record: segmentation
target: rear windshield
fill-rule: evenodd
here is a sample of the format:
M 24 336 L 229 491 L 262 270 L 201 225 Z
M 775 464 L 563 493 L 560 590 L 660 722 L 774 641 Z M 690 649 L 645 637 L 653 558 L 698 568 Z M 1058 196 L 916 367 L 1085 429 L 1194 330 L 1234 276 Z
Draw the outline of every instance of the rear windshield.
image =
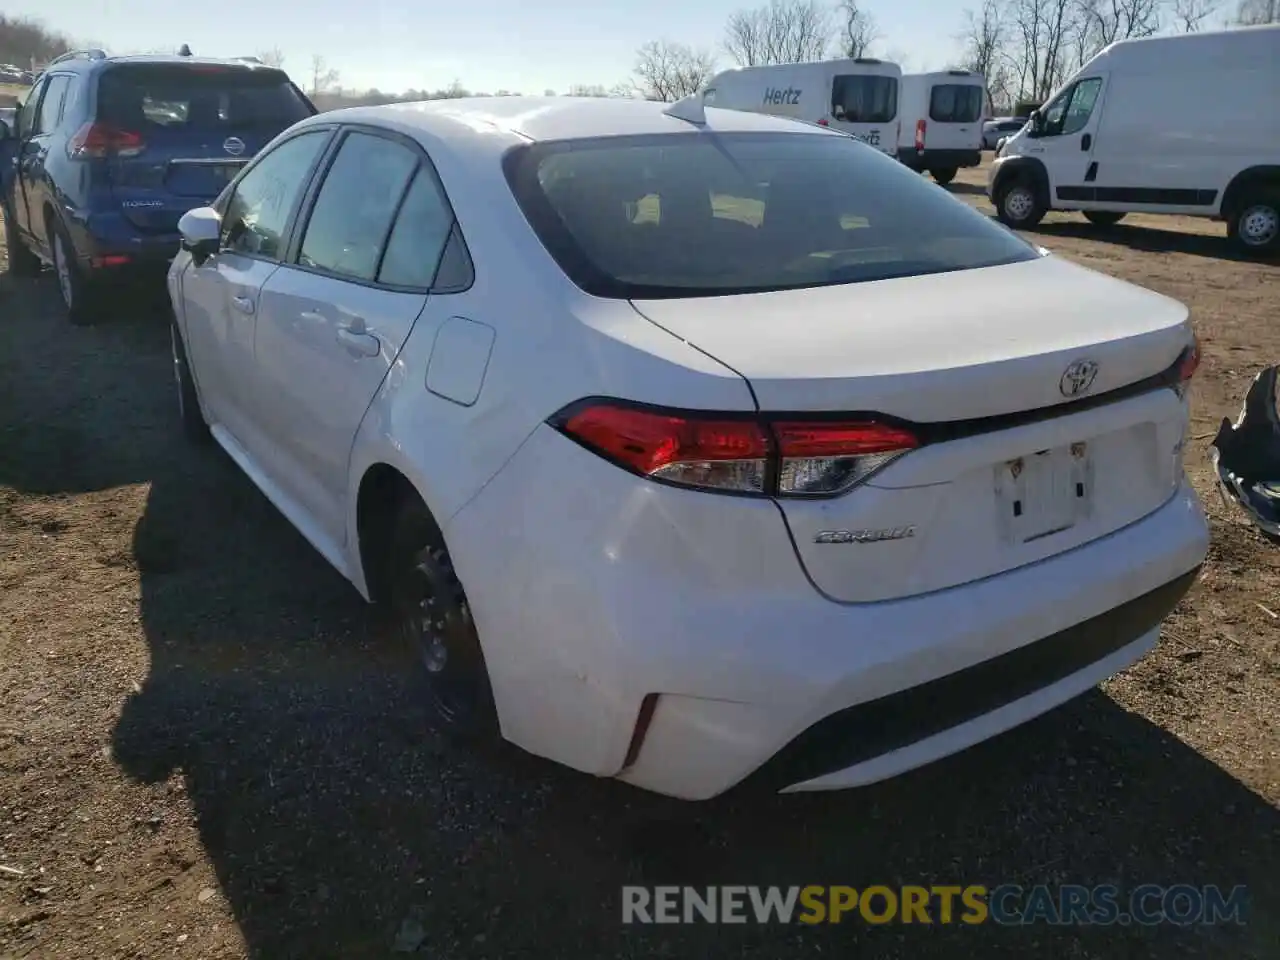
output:
M 975 85 L 945 84 L 932 87 L 929 115 L 931 119 L 937 122 L 966 123 L 976 122 L 981 116 L 984 98 L 983 88 Z
M 251 70 L 243 67 L 130 65 L 116 67 L 103 74 L 98 99 L 98 120 L 133 130 L 149 126 L 175 130 L 223 130 L 257 128 L 282 130 L 314 112 L 285 74 L 277 70 Z
M 897 112 L 897 99 L 898 81 L 895 77 L 867 75 L 842 75 L 834 77 L 832 95 L 832 117 L 852 123 L 887 123 L 893 120 Z
M 586 292 L 606 298 L 651 298 L 705 296 L 841 284 L 975 268 L 1032 259 L 1038 255 L 1031 245 L 884 154 L 849 137 L 824 133 L 710 134 L 690 133 L 549 142 L 517 147 L 504 159 L 507 178 L 531 226 L 567 275 Z

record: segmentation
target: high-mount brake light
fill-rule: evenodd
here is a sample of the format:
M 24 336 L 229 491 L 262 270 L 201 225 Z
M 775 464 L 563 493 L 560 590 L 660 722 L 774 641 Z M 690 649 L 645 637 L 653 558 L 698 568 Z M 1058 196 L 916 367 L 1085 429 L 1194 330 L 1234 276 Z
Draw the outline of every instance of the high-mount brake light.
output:
M 550 423 L 576 442 L 636 474 L 691 488 L 768 496 L 797 497 L 830 496 L 851 488 L 897 457 L 919 445 L 918 439 L 906 429 L 877 422 L 754 418 L 736 415 L 656 411 L 615 400 L 572 406 Z
M 118 128 L 108 124 L 91 122 L 84 125 L 67 141 L 67 153 L 69 158 L 75 160 L 100 159 L 111 157 L 133 157 L 139 155 L 145 148 L 145 142 L 140 134 Z

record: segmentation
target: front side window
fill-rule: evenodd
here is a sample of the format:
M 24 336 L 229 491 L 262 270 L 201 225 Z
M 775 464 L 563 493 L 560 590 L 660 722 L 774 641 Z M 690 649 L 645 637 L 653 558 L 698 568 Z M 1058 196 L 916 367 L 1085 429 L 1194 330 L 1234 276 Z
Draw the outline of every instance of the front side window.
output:
M 982 113 L 984 94 L 983 88 L 975 85 L 943 84 L 932 87 L 929 114 L 931 120 L 942 123 L 972 123 L 977 121 Z
M 300 265 L 359 280 L 373 281 L 398 208 L 419 162 L 417 154 L 407 146 L 382 137 L 354 132 L 345 137 L 320 189 L 304 235 L 298 260 Z
M 236 186 L 229 200 L 223 217 L 224 233 L 223 247 L 236 252 L 273 259 L 282 256 L 284 233 L 293 210 L 309 178 L 311 169 L 329 137 L 328 129 L 300 134 L 282 143 L 262 155 Z
M 838 120 L 851 123 L 887 123 L 893 120 L 897 112 L 897 97 L 898 81 L 895 77 L 868 75 L 840 75 L 833 79 L 832 116 Z
M 841 284 L 974 268 L 1036 258 L 1035 248 L 964 203 L 929 185 L 907 167 L 848 137 L 824 133 L 706 134 L 692 133 L 547 142 L 517 148 L 506 157 L 506 174 L 518 201 L 535 232 L 566 274 L 587 292 L 604 297 L 641 298 L 708 296 Z
M 1101 78 L 1090 78 L 1078 82 L 1058 96 L 1044 111 L 1044 120 L 1041 136 L 1067 135 L 1078 132 L 1086 126 L 1097 101 L 1102 83 Z

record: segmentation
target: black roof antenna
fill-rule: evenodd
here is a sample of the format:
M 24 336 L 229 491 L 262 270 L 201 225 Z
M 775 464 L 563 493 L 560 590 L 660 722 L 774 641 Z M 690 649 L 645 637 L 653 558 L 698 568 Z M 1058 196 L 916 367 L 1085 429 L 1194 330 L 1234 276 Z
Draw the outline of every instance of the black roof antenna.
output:
M 178 56 L 187 57 L 192 56 L 192 52 L 188 44 L 184 43 L 178 51 Z

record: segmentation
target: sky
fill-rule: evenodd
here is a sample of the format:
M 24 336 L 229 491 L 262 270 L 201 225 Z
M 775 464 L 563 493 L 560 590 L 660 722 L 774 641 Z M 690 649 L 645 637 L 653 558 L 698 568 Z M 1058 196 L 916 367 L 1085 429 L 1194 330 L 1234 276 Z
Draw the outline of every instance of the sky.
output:
M 285 53 L 284 67 L 301 86 L 309 85 L 313 56 L 320 55 L 340 74 L 339 84 L 345 89 L 439 89 L 457 81 L 470 90 L 506 90 L 538 95 L 548 88 L 563 93 L 576 84 L 611 86 L 629 77 L 637 47 L 649 40 L 668 39 L 715 50 L 723 67 L 732 65 L 720 50 L 724 24 L 730 14 L 761 0 L 548 0 L 524 5 L 514 0 L 466 0 L 454 3 L 415 3 L 410 0 L 224 0 L 213 3 L 167 0 L 4 0 L 5 14 L 31 17 L 78 40 L 93 40 L 113 52 L 172 50 L 186 42 L 196 55 L 250 55 L 276 47 Z M 874 53 L 906 55 L 908 69 L 942 68 L 956 54 L 964 7 L 941 0 L 866 0 L 881 37 Z

